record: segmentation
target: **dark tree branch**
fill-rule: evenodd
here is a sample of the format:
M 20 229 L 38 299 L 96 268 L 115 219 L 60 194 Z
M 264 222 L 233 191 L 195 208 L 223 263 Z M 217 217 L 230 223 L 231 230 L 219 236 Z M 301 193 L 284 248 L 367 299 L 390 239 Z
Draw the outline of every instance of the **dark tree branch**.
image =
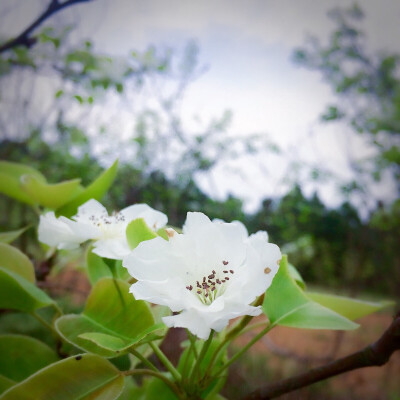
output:
M 388 362 L 392 354 L 396 351 L 400 350 L 400 312 L 398 312 L 390 326 L 377 341 L 360 351 L 327 364 L 313 369 L 300 375 L 283 380 L 279 382 L 262 387 L 248 395 L 244 400 L 266 400 L 271 399 L 292 391 L 349 371 L 361 368 L 373 366 L 381 366 Z
M 28 48 L 32 47 L 36 43 L 37 39 L 29 35 L 46 20 L 53 15 L 63 9 L 79 3 L 89 2 L 93 0 L 68 0 L 61 2 L 58 0 L 51 0 L 51 1 L 46 10 L 34 21 L 21 33 L 19 35 L 0 46 L 0 53 L 1 53 L 18 46 L 22 46 Z

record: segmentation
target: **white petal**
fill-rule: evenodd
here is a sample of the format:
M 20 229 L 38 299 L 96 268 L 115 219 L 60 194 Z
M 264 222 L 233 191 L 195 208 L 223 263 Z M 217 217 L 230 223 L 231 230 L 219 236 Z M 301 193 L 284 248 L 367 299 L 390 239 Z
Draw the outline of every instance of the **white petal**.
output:
M 89 239 L 83 235 L 77 236 L 74 231 L 62 218 L 56 218 L 54 212 L 49 212 L 44 215 L 40 216 L 40 220 L 38 230 L 38 235 L 39 241 L 46 244 L 50 246 L 56 246 L 60 249 L 70 249 L 77 248 L 79 244 Z
M 131 221 L 138 218 L 143 218 L 149 227 L 150 227 L 154 230 L 157 230 L 163 227 L 167 224 L 168 220 L 167 216 L 163 213 L 159 211 L 155 210 L 146 204 L 136 204 L 121 210 L 121 214 L 125 216 L 126 220 L 130 222 Z
M 130 253 L 130 249 L 125 237 L 119 237 L 113 238 L 101 239 L 94 242 L 93 252 L 102 257 L 113 259 L 121 260 Z
M 85 203 L 78 208 L 78 213 L 72 218 L 76 221 L 83 222 L 89 222 L 89 219 L 92 215 L 95 216 L 105 215 L 108 216 L 108 213 L 105 207 L 95 199 L 91 199 Z
M 208 339 L 211 332 L 211 328 L 195 311 L 191 310 L 186 310 L 178 315 L 165 317 L 162 318 L 163 322 L 169 327 L 180 327 L 189 329 L 190 332 L 195 335 L 199 338 L 204 340 Z
M 123 266 L 126 267 L 131 275 L 138 280 L 151 280 L 158 281 L 168 279 L 169 277 L 181 275 L 185 264 L 182 255 L 178 252 L 174 252 L 173 248 L 168 241 L 160 237 L 153 238 L 155 239 L 142 242 L 127 256 L 123 259 Z
M 194 233 L 194 234 L 205 225 L 211 224 L 211 222 L 209 218 L 204 214 L 200 212 L 187 212 L 187 217 L 182 230 L 184 234 L 189 234 Z
M 186 290 L 182 281 L 176 278 L 172 278 L 162 281 L 155 282 L 143 281 L 138 281 L 131 286 L 130 291 L 134 296 L 137 299 L 145 300 L 155 304 L 168 306 L 174 312 L 182 310 L 188 302 L 184 300 L 190 293 Z

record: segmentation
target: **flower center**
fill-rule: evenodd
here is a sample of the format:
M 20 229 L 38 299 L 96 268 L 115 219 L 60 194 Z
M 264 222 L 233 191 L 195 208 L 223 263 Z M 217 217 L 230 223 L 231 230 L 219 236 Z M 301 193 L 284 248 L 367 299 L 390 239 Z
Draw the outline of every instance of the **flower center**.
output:
M 234 270 L 230 269 L 225 269 L 217 268 L 220 270 L 217 272 L 213 269 L 210 273 L 202 277 L 201 279 L 190 285 L 186 286 L 186 289 L 195 293 L 202 303 L 208 305 L 212 303 L 216 298 L 225 292 L 226 288 L 226 284 L 230 279 L 230 275 L 234 275 Z M 222 263 L 225 267 L 230 263 L 227 261 L 222 261 Z
M 105 211 L 104 213 L 95 215 L 96 214 L 89 215 L 88 217 L 85 215 L 77 215 L 75 219 L 77 220 L 81 219 L 101 229 L 102 232 L 107 236 L 114 236 L 119 233 L 125 221 L 125 217 L 123 214 L 114 212 L 110 217 Z

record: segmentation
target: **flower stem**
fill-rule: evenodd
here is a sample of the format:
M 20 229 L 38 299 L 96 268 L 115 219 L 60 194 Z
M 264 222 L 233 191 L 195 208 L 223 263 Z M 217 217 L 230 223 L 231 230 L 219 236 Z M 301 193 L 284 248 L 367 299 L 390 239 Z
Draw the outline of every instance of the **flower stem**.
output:
M 251 340 L 250 339 L 249 343 L 245 346 L 238 352 L 226 363 L 213 375 L 217 376 L 219 375 L 234 362 L 244 353 L 254 344 L 266 334 L 273 326 L 269 325 L 264 329 Z
M 200 365 L 212 341 L 214 335 L 214 331 L 212 329 L 208 339 L 207 340 L 203 345 L 202 349 L 198 358 L 197 359 L 190 377 L 189 382 L 193 382 L 196 377 L 198 371 L 200 367 Z
M 168 385 L 173 392 L 177 395 L 179 399 L 184 399 L 182 392 L 179 389 L 177 385 L 161 373 L 157 371 L 154 371 L 150 369 L 136 369 L 138 370 L 134 370 L 122 371 L 121 373 L 126 376 L 144 375 L 148 375 L 156 377 L 163 381 L 164 383 Z
M 175 381 L 179 381 L 181 380 L 181 376 L 180 374 L 169 360 L 161 350 L 154 342 L 149 342 L 150 345 L 156 355 L 169 372 L 171 373 L 175 380 Z
M 152 370 L 158 372 L 158 370 L 154 365 L 154 364 L 150 362 L 150 361 L 137 351 L 131 348 L 130 353 L 136 357 L 144 364 Z

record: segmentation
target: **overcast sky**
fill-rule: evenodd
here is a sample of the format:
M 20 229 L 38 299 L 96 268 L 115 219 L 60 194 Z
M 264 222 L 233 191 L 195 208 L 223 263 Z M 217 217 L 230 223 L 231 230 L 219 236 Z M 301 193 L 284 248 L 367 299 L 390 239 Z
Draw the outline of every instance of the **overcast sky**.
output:
M 68 12 L 69 17 L 77 22 L 76 36 L 91 38 L 96 45 L 97 50 L 116 55 L 124 55 L 133 49 L 144 49 L 150 44 L 181 48 L 191 39 L 196 39 L 200 47 L 200 63 L 207 66 L 207 72 L 190 86 L 183 107 L 183 116 L 189 120 L 195 113 L 205 118 L 219 116 L 226 108 L 234 112 L 229 134 L 266 133 L 289 153 L 331 169 L 344 178 L 351 176 L 347 156 L 356 157 L 367 154 L 369 150 L 358 137 L 349 137 L 348 131 L 338 126 L 325 127 L 318 123 L 318 116 L 334 95 L 318 74 L 294 65 L 291 59 L 294 48 L 302 45 L 308 32 L 325 39 L 334 26 L 325 13 L 334 6 L 349 6 L 353 2 L 346 0 L 337 1 L 285 0 L 223 0 L 205 1 L 161 0 L 97 0 L 90 3 L 73 7 Z M 287 189 L 280 181 L 285 168 L 285 163 L 272 158 L 265 164 L 268 174 L 254 166 L 239 164 L 240 168 L 246 169 L 246 179 L 230 176 L 223 165 L 214 170 L 211 177 L 200 178 L 201 186 L 215 196 L 221 198 L 230 192 L 245 199 L 248 209 L 254 208 L 264 196 L 279 195 Z M 367 15 L 364 24 L 370 48 L 400 51 L 400 0 L 366 0 L 359 3 Z M 30 11 L 17 15 L 9 14 L 2 28 L 15 33 L 48 2 L 30 0 Z M 341 201 L 331 184 L 317 189 L 327 203 L 333 205 Z M 396 196 L 393 184 L 386 182 L 375 190 L 377 198 L 384 200 Z M 309 184 L 305 189 L 309 193 L 316 188 Z M 6 0 L 10 5 L 18 2 Z

